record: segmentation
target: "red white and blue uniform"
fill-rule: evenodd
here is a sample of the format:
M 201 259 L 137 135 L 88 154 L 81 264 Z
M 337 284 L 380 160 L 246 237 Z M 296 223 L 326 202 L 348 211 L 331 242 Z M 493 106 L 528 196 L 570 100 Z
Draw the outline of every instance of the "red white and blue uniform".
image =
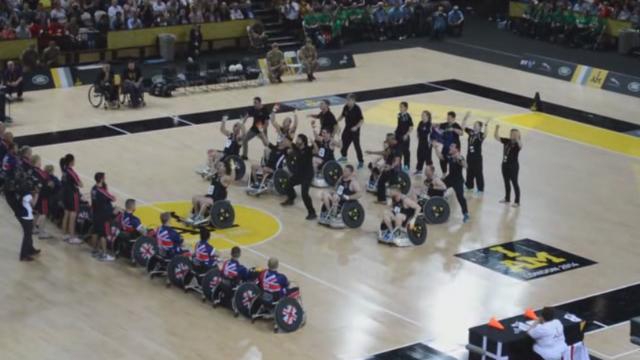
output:
M 273 294 L 277 298 L 281 298 L 287 295 L 287 291 L 289 287 L 289 282 L 285 275 L 280 273 L 276 271 L 268 270 L 263 270 L 260 274 L 258 279 L 260 288 L 264 291 Z
M 121 216 L 119 220 L 120 227 L 122 231 L 128 234 L 133 234 L 142 233 L 144 229 L 141 222 L 139 218 L 132 213 L 127 211 L 125 211 Z
M 17 157 L 13 154 L 9 152 L 8 151 L 4 157 L 3 156 L 2 163 L 2 169 L 6 176 L 8 178 L 13 175 L 17 166 L 18 166 L 18 161 Z
M 231 280 L 235 280 L 246 281 L 249 276 L 249 272 L 246 267 L 241 264 L 237 260 L 233 259 L 229 259 L 224 262 L 222 266 L 222 273 L 223 277 Z
M 172 228 L 164 225 L 159 227 L 156 231 L 156 239 L 160 250 L 165 252 L 166 255 L 170 257 L 181 252 L 181 247 L 183 240 L 177 232 Z
M 194 246 L 194 252 L 192 258 L 194 265 L 209 268 L 213 267 L 217 262 L 217 257 L 215 248 L 207 242 L 201 241 Z

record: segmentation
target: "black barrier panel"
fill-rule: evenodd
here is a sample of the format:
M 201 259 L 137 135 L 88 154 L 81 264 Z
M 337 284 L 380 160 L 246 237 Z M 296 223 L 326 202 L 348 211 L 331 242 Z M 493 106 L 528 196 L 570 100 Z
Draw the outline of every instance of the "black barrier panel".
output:
M 455 255 L 456 256 L 502 274 L 525 281 L 556 274 L 595 264 L 596 262 L 530 239 L 523 239 L 515 241 L 496 245 Z
M 608 72 L 607 76 L 605 80 L 602 85 L 602 89 L 615 92 L 637 97 L 640 97 L 640 78 L 635 77 L 622 74 L 614 72 Z
M 558 60 L 535 55 L 525 54 L 519 63 L 519 67 L 524 70 L 551 77 L 567 81 L 571 81 L 574 73 L 576 71 L 577 65 L 573 63 Z
M 51 89 L 55 87 L 55 85 L 49 69 L 37 69 L 35 70 L 24 74 L 23 78 L 24 86 L 24 91 L 31 91 L 36 90 Z
M 329 53 L 322 53 L 318 55 L 318 71 L 325 71 L 352 68 L 356 66 L 352 53 L 342 52 L 331 52 Z
M 454 360 L 456 359 L 436 350 L 422 343 L 414 343 L 400 348 L 394 349 L 381 353 L 373 355 L 366 360 L 418 360 L 416 359 L 425 360 Z

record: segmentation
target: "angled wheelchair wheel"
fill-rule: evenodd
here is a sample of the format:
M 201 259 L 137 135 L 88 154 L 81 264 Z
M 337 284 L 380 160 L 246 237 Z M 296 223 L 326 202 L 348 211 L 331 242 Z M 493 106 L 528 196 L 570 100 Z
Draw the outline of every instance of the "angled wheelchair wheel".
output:
M 204 298 L 209 301 L 213 301 L 213 296 L 215 290 L 222 281 L 221 273 L 218 268 L 214 266 L 214 267 L 209 270 L 204 276 L 202 280 L 202 289 Z
M 441 224 L 447 221 L 450 215 L 450 207 L 448 201 L 442 197 L 436 196 L 432 197 L 425 201 L 423 208 L 423 212 L 426 219 L 429 224 Z
M 235 212 L 233 207 L 230 202 L 225 200 L 216 201 L 211 208 L 210 213 L 210 219 L 211 225 L 217 228 L 221 229 L 228 228 L 232 226 L 235 220 Z
M 365 218 L 365 214 L 363 206 L 359 202 L 355 200 L 351 200 L 349 201 L 345 201 L 342 207 L 342 218 L 345 225 L 350 228 L 359 228 L 363 223 Z
M 133 246 L 132 255 L 134 260 L 137 265 L 143 267 L 147 265 L 148 260 L 154 256 L 158 252 L 157 241 L 153 238 L 142 236 L 136 240 Z
M 88 95 L 88 99 L 90 104 L 95 108 L 97 108 L 101 106 L 103 102 L 103 95 L 96 89 L 95 85 L 91 85 L 89 88 Z
M 343 171 L 341 166 L 336 160 L 332 160 L 325 163 L 322 169 L 322 174 L 324 179 L 329 186 L 334 186 L 342 175 Z
M 288 155 L 285 159 L 285 164 L 288 170 L 289 169 L 291 171 L 296 168 L 295 167 L 298 160 L 296 156 L 292 155 Z
M 399 184 L 401 192 L 404 194 L 408 194 L 411 188 L 411 180 L 409 175 L 403 171 L 396 171 L 395 182 L 397 184 Z
M 288 185 L 290 178 L 290 174 L 286 170 L 282 169 L 277 169 L 273 175 L 274 188 L 278 194 L 282 195 L 286 195 L 288 189 Z
M 168 265 L 167 272 L 167 276 L 169 280 L 172 285 L 182 289 L 187 285 L 187 280 L 191 279 L 192 264 L 189 258 L 185 256 L 174 256 Z
M 119 90 L 119 96 L 118 94 L 120 104 L 126 104 L 128 99 L 129 95 L 122 90 Z
M 244 161 L 240 156 L 234 155 L 230 155 L 226 157 L 225 158 L 225 163 L 229 164 L 232 160 L 234 164 L 235 178 L 236 181 L 241 180 L 244 176 L 246 172 L 246 165 Z
M 300 328 L 304 322 L 304 311 L 299 301 L 295 299 L 286 297 L 282 299 L 276 304 L 274 312 L 274 319 L 278 329 L 284 332 L 293 332 Z
M 147 273 L 151 273 L 152 272 L 159 269 L 160 261 L 161 263 L 162 259 L 155 255 L 148 259 L 145 265 L 145 266 Z
M 427 236 L 427 226 L 426 219 L 421 215 L 415 217 L 411 220 L 407 226 L 407 233 L 408 237 L 412 244 L 417 246 L 425 243 Z
M 247 282 L 240 285 L 236 290 L 233 299 L 233 307 L 234 311 L 242 315 L 247 318 L 251 319 L 252 316 L 251 311 L 251 307 L 255 300 L 260 296 L 262 291 L 255 283 L 251 282 Z

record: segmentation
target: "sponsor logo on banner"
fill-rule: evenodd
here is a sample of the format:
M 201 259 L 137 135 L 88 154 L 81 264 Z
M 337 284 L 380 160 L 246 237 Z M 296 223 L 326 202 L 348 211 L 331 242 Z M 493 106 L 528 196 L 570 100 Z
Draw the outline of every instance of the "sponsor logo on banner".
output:
M 630 82 L 627 87 L 629 91 L 636 93 L 640 92 L 640 82 Z
M 603 85 L 605 81 L 608 71 L 606 70 L 596 68 L 592 68 L 587 81 L 587 86 L 593 87 L 596 88 L 601 88 Z
M 572 75 L 573 71 L 570 67 L 563 65 L 558 68 L 558 75 L 562 76 L 563 77 L 569 77 Z
M 37 74 L 32 77 L 32 81 L 33 85 L 39 86 L 43 86 L 47 85 L 50 81 L 49 77 L 46 76 L 41 74 Z
M 519 65 L 526 70 L 543 75 L 565 80 L 571 80 L 576 68 L 575 64 L 552 59 L 545 58 L 533 55 L 526 55 L 526 57 L 521 59 Z
M 318 60 L 318 65 L 321 67 L 327 67 L 331 66 L 332 63 L 330 58 L 326 57 L 319 57 Z
M 602 86 L 603 89 L 637 97 L 640 97 L 640 78 L 630 76 L 618 73 L 612 72 L 608 72 Z
M 556 274 L 595 264 L 596 262 L 530 239 L 524 239 L 493 246 L 458 254 L 456 256 L 502 274 L 525 281 Z

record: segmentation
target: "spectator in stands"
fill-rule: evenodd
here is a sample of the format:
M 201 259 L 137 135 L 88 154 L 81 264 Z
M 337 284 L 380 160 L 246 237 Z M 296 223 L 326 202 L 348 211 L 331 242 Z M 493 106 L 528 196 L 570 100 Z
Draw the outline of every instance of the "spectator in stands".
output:
M 54 67 L 58 65 L 58 58 L 60 54 L 60 49 L 57 45 L 55 41 L 51 40 L 48 45 L 44 50 L 42 54 L 42 63 L 49 67 Z
M 16 33 L 14 29 L 12 28 L 10 24 L 5 24 L 7 25 L 4 25 L 2 30 L 0 33 L 0 39 L 5 40 L 12 40 L 16 39 Z
M 42 31 L 43 27 L 41 26 L 40 19 L 36 16 L 31 22 L 29 25 L 28 29 L 31 35 L 31 38 L 38 38 L 40 35 Z
M 382 2 L 379 2 L 376 6 L 372 14 L 372 20 L 377 39 L 380 41 L 386 40 L 387 32 L 387 23 L 388 17 Z
M 138 10 L 130 9 L 130 14 L 128 19 L 127 20 L 127 28 L 130 29 L 139 29 L 143 27 L 142 21 L 140 19 L 139 15 Z
M 119 5 L 117 0 L 112 0 L 110 5 L 107 11 L 107 15 L 109 16 L 111 22 L 112 22 L 116 19 L 117 13 L 123 13 L 123 8 Z
M 219 7 L 218 8 L 219 17 L 216 21 L 227 21 L 231 19 L 230 14 L 230 10 L 226 2 L 221 2 Z M 210 20 L 213 21 L 215 20 Z
M 266 48 L 267 42 L 267 36 L 264 32 L 264 27 L 261 21 L 257 21 L 252 25 L 248 28 L 248 34 L 250 41 L 252 47 L 257 50 L 262 51 Z
M 201 28 L 199 24 L 194 24 L 190 32 L 189 38 L 188 49 L 189 56 L 195 59 L 199 58 L 201 46 L 203 39 L 201 31 Z
M 230 20 L 243 20 L 244 18 L 244 14 L 239 7 L 238 3 L 235 2 L 231 4 L 230 13 Z
M 389 10 L 388 17 L 388 21 L 391 28 L 392 36 L 399 40 L 403 40 L 407 37 L 406 34 L 406 24 L 404 14 L 402 7 L 396 4 Z
M 2 78 L 2 82 L 5 87 L 6 85 L 6 92 L 7 96 L 11 98 L 15 92 L 17 101 L 22 101 L 23 87 L 23 75 L 21 67 L 12 61 L 8 61 L 7 66 L 5 70 Z
M 31 71 L 36 68 L 39 64 L 39 55 L 35 44 L 30 44 L 22 53 L 20 59 L 25 71 Z
M 286 65 L 283 52 L 279 48 L 278 43 L 272 43 L 272 49 L 266 54 L 266 60 L 269 72 L 269 80 L 273 83 L 277 82 L 281 83 L 282 81 L 281 77 L 286 70 Z
M 315 47 L 311 39 L 306 39 L 305 44 L 299 51 L 299 56 L 305 72 L 307 76 L 308 81 L 316 80 L 314 73 L 317 68 L 318 64 L 317 58 L 318 58 L 317 52 Z
M 67 20 L 66 12 L 64 8 L 63 9 L 59 1 L 54 1 L 52 4 L 52 9 L 50 12 L 50 19 L 53 20 L 55 19 L 59 24 L 64 24 Z
M 282 16 L 282 20 L 285 28 L 289 33 L 293 33 L 294 31 L 300 27 L 300 5 L 297 1 L 293 0 L 287 0 L 283 6 L 282 4 L 280 11 Z
M 432 28 L 431 39 L 437 39 L 442 38 L 446 30 L 447 26 L 447 19 L 444 13 L 444 8 L 441 6 L 439 6 L 436 12 L 433 13 L 432 18 Z
M 115 18 L 112 19 L 111 26 L 111 30 L 123 30 L 125 29 L 125 25 L 123 17 L 122 12 L 117 12 Z
M 30 33 L 25 19 L 21 19 L 19 24 L 17 28 L 16 26 L 15 32 L 17 40 L 18 39 L 28 39 L 31 37 L 31 33 Z
M 448 14 L 448 27 L 452 35 L 456 36 L 460 36 L 462 33 L 464 21 L 464 16 L 463 12 L 459 8 L 456 4 Z
M 52 37 L 58 38 L 58 41 L 61 41 L 61 37 L 65 34 L 65 30 L 64 25 L 63 25 L 59 22 L 57 18 L 51 18 L 48 25 L 47 30 L 49 36 Z

